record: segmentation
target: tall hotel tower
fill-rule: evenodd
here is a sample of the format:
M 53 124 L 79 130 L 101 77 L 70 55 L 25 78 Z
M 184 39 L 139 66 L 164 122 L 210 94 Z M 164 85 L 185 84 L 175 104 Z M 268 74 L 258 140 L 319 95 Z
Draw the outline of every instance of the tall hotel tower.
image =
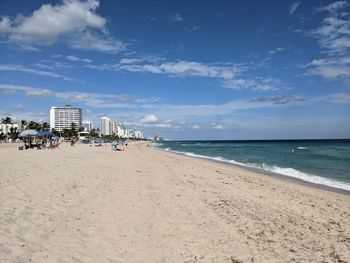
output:
M 74 123 L 77 129 L 81 127 L 82 125 L 82 109 L 78 108 L 74 108 L 70 105 L 67 105 L 63 107 L 51 107 L 50 112 L 50 128 L 59 131 L 61 131 L 66 128 L 70 128 L 72 123 Z
M 101 117 L 100 122 L 100 131 L 101 135 L 112 135 L 113 133 L 113 122 L 107 117 Z

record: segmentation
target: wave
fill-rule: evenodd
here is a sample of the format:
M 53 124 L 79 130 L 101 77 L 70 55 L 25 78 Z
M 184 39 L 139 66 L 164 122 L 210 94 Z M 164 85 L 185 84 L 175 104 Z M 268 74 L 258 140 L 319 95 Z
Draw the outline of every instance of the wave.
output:
M 154 147 L 159 147 L 163 146 L 163 143 L 157 143 L 153 142 L 152 145 Z
M 238 165 L 246 167 L 258 169 L 279 174 L 290 177 L 296 178 L 304 181 L 309 182 L 316 184 L 323 185 L 343 190 L 350 191 L 350 183 L 343 182 L 328 178 L 306 173 L 293 168 L 285 168 L 272 165 L 251 163 L 244 163 L 238 162 L 234 160 L 230 160 L 219 156 L 214 157 L 197 154 L 190 152 L 185 152 L 172 150 L 168 148 L 163 149 L 163 150 L 184 155 L 193 157 L 212 160 L 227 163 Z
M 297 147 L 297 149 L 301 150 L 308 149 L 308 147 L 303 147 L 299 146 L 301 147 Z
M 212 146 L 210 144 L 206 143 L 194 143 L 196 144 L 190 143 L 183 143 L 179 145 L 184 146 L 191 146 L 189 147 L 193 146 L 191 147 L 195 146 L 206 147 Z

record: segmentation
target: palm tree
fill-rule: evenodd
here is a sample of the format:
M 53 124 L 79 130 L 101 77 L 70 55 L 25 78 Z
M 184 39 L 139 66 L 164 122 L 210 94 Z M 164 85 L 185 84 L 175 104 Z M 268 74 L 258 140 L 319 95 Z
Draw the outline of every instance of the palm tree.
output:
M 10 134 L 9 132 L 10 137 L 13 141 L 17 139 L 19 134 L 18 129 L 17 131 L 17 127 L 11 127 L 10 130 Z
M 70 132 L 71 130 L 71 135 L 75 137 L 77 136 L 76 124 L 72 122 L 71 125 Z
M 12 119 L 10 117 L 6 117 L 2 119 L 2 123 L 7 124 L 11 124 L 12 123 Z
M 50 125 L 46 122 L 45 121 L 42 125 L 42 130 L 44 131 L 48 131 L 50 129 Z
M 62 134 L 65 139 L 69 138 L 70 136 L 71 138 L 71 130 L 67 128 L 65 128 L 62 130 Z
M 98 132 L 97 134 L 96 129 L 92 129 L 89 133 L 89 137 L 99 137 Z
M 26 129 L 27 124 L 28 124 L 26 120 L 21 120 L 21 129 L 24 130 Z
M 29 130 L 30 129 L 33 129 L 39 131 L 40 131 L 41 127 L 42 126 L 38 123 L 33 121 L 30 121 L 28 125 Z
M 12 124 L 12 119 L 10 117 L 6 117 L 2 119 L 2 123 L 5 124 L 5 132 L 4 130 L 6 138 L 6 143 L 8 140 L 8 124 Z

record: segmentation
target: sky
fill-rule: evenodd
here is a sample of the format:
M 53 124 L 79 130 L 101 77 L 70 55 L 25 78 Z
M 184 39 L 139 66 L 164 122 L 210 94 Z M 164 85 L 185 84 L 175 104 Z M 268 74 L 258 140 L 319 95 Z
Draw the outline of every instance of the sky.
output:
M 170 139 L 184 140 L 189 139 L 300 139 L 323 138 L 350 138 L 350 1 L 286 1 L 231 0 L 209 1 L 198 0 L 188 1 L 136 1 L 88 0 L 38 1 L 0 0 L 0 119 L 9 116 L 15 120 L 49 121 L 49 110 L 51 106 L 62 106 L 68 104 L 83 109 L 83 120 L 92 122 L 99 129 L 99 117 L 106 116 L 131 128 L 143 131 L 147 137 L 157 135 Z

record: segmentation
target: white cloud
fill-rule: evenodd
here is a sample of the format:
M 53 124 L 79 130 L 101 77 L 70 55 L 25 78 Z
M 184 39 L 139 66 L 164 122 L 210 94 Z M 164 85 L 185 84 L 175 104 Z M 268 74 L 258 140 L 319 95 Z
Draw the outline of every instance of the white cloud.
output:
M 347 56 L 343 57 L 336 57 L 324 59 L 316 59 L 307 65 L 306 65 L 309 69 L 308 68 L 307 74 L 312 75 L 317 75 L 328 79 L 345 78 L 349 78 L 350 76 L 350 56 Z
M 170 128 L 173 126 L 171 124 L 167 123 L 159 123 L 155 125 L 156 127 L 161 128 Z
M 0 71 L 14 71 L 27 73 L 37 75 L 50 77 L 55 78 L 59 78 L 68 81 L 76 81 L 75 79 L 68 77 L 67 77 L 63 75 L 48 71 L 37 70 L 35 69 L 27 68 L 21 65 L 2 64 L 0 64 Z
M 0 17 L 1 21 L 0 19 L 0 35 L 3 34 L 7 33 L 11 31 L 11 22 L 9 18 L 10 17 Z
M 137 58 L 125 58 L 121 59 L 119 63 L 122 64 L 132 64 L 142 62 L 142 60 Z
M 52 96 L 54 94 L 51 90 L 45 89 L 29 89 L 31 90 L 27 90 L 25 94 L 27 95 L 25 96 L 36 97 L 43 97 Z
M 54 95 L 54 92 L 52 90 L 48 89 L 35 88 L 26 86 L 14 85 L 4 84 L 0 84 L 0 89 L 4 90 L 6 94 L 14 94 L 18 92 L 16 91 L 21 91 L 25 93 L 26 96 L 33 97 L 37 97 L 50 96 Z
M 76 0 L 64 0 L 62 4 L 55 5 L 45 4 L 28 16 L 19 15 L 12 21 L 7 17 L 3 17 L 0 23 L 0 34 L 7 36 L 10 41 L 21 44 L 42 45 L 52 45 L 62 40 L 67 40 L 68 44 L 75 48 L 86 50 L 96 50 L 109 53 L 116 53 L 122 50 L 124 44 L 120 41 L 108 36 L 106 27 L 107 21 L 105 18 L 95 13 L 96 10 L 99 6 L 99 0 L 88 0 L 84 1 Z M 92 33 L 92 31 L 97 31 L 101 34 Z M 81 38 L 81 43 L 77 40 Z
M 87 93 L 74 91 L 68 92 L 55 92 L 49 89 L 36 88 L 25 86 L 4 84 L 0 84 L 1 93 L 11 95 L 15 94 L 19 91 L 23 92 L 27 96 L 54 96 L 58 99 L 62 101 L 70 101 L 83 104 L 90 107 L 99 108 L 114 108 L 125 109 L 146 108 L 150 105 L 160 101 L 160 97 L 140 97 L 129 95 L 110 94 L 96 93 Z M 152 116 L 147 118 L 153 118 Z
M 349 104 L 350 102 L 350 93 L 334 93 L 336 94 L 331 94 L 328 96 L 327 97 L 328 100 L 335 103 L 344 104 Z
M 246 79 L 236 78 L 238 79 L 234 79 L 224 80 L 223 85 L 226 88 L 228 88 L 236 90 L 243 90 L 247 89 L 259 91 L 272 91 L 280 89 L 280 82 L 278 79 L 270 78 L 262 78 L 250 79 Z
M 31 45 L 21 44 L 17 47 L 19 47 L 19 50 L 24 51 L 38 52 L 42 51 L 40 49 Z
M 212 129 L 223 129 L 223 126 L 219 124 L 211 126 L 214 128 Z
M 233 78 L 238 71 L 237 67 L 233 65 L 231 66 L 223 66 L 209 65 L 202 63 L 190 61 L 179 61 L 175 62 L 168 62 L 149 64 L 132 64 L 130 63 L 126 65 L 114 65 L 114 69 L 127 71 L 134 72 L 147 72 L 157 74 L 166 74 L 170 76 L 177 77 L 193 76 L 202 77 L 207 77 L 227 79 Z
M 290 14 L 293 14 L 301 4 L 301 1 L 298 1 L 294 2 L 290 5 L 289 10 Z
M 86 101 L 91 98 L 90 97 L 89 94 L 80 92 L 58 92 L 56 95 L 58 98 L 67 100 L 77 102 L 81 102 Z
M 99 5 L 99 2 L 94 0 L 83 1 L 73 0 L 65 0 L 62 5 L 56 5 L 44 4 L 30 16 L 25 17 L 20 15 L 12 22 L 7 21 L 6 24 L 11 23 L 11 28 L 6 30 L 10 33 L 9 39 L 16 42 L 25 43 L 31 43 L 52 44 L 57 42 L 60 37 L 68 33 L 83 31 L 87 28 L 94 28 L 102 30 L 105 30 L 106 23 L 106 19 L 94 13 Z
M 50 69 L 51 70 L 55 68 L 52 66 L 41 63 L 36 63 L 35 66 L 41 68 L 46 69 Z
M 92 61 L 92 60 L 84 58 L 80 58 L 76 56 L 72 55 L 68 55 L 67 57 L 66 55 L 66 59 L 67 59 L 71 61 L 78 61 L 82 62 L 91 63 Z
M 24 109 L 26 107 L 22 104 L 14 104 L 13 106 L 12 104 L 12 109 L 16 111 L 20 111 Z
M 314 37 L 318 40 L 321 47 L 326 55 L 326 58 L 318 59 L 314 59 L 313 61 L 306 65 L 308 75 L 317 75 L 329 79 L 348 79 L 350 76 L 350 56 L 348 55 L 350 50 L 350 14 L 346 12 L 341 12 L 350 5 L 345 1 L 337 1 L 327 6 L 319 8 L 318 11 L 324 11 L 328 13 L 326 17 L 323 20 L 320 26 L 316 29 L 311 31 L 310 35 Z
M 249 102 L 256 103 L 265 103 L 267 102 L 272 103 L 276 105 L 281 104 L 285 104 L 295 102 L 302 102 L 307 100 L 308 99 L 302 96 L 275 96 L 273 97 L 260 97 L 254 98 Z
M 333 3 L 332 3 L 327 6 L 319 8 L 318 11 L 327 11 L 333 13 L 345 8 L 349 5 L 347 2 L 348 1 L 337 1 Z
M 233 89 L 237 90 L 250 89 L 256 86 L 257 85 L 256 81 L 248 79 L 243 79 L 237 78 L 239 79 L 229 79 L 224 81 L 224 87 Z
M 343 13 L 340 11 L 350 5 L 344 1 L 338 1 L 325 7 L 319 9 L 319 11 L 326 11 L 330 13 L 323 21 L 319 27 L 311 32 L 311 35 L 315 37 L 319 40 L 320 45 L 330 53 L 336 54 L 343 53 L 347 52 L 350 47 L 350 21 L 348 13 Z
M 125 43 L 119 40 L 115 39 L 111 37 L 104 37 L 102 38 L 98 35 L 91 32 L 85 32 L 76 35 L 69 40 L 69 43 L 71 48 L 76 49 L 97 51 L 114 54 L 124 51 L 128 48 L 127 47 Z
M 169 21 L 175 23 L 180 23 L 184 22 L 184 20 L 182 16 L 178 13 L 175 14 L 171 16 L 170 15 Z
M 84 66 L 84 67 L 93 69 L 115 71 L 121 71 L 147 73 L 166 75 L 170 77 L 190 77 L 213 78 L 221 81 L 221 86 L 237 90 L 252 89 L 250 90 L 269 91 L 280 89 L 281 84 L 279 80 L 274 78 L 263 78 L 259 77 L 247 78 L 240 77 L 243 71 L 247 70 L 248 66 L 244 65 L 231 63 L 211 64 L 207 64 L 199 62 L 182 60 L 183 61 L 164 61 L 165 59 L 158 58 L 140 59 L 127 58 L 120 61 L 123 63 L 115 64 L 107 64 L 97 65 L 89 64 Z
M 200 126 L 196 124 L 195 124 L 190 127 L 193 129 L 200 129 Z
M 271 54 L 275 54 L 283 51 L 287 49 L 286 48 L 278 47 L 274 49 L 269 51 L 268 53 Z
M 139 120 L 140 123 L 150 124 L 151 123 L 156 123 L 158 119 L 155 115 L 151 114 L 149 115 L 148 115 Z

